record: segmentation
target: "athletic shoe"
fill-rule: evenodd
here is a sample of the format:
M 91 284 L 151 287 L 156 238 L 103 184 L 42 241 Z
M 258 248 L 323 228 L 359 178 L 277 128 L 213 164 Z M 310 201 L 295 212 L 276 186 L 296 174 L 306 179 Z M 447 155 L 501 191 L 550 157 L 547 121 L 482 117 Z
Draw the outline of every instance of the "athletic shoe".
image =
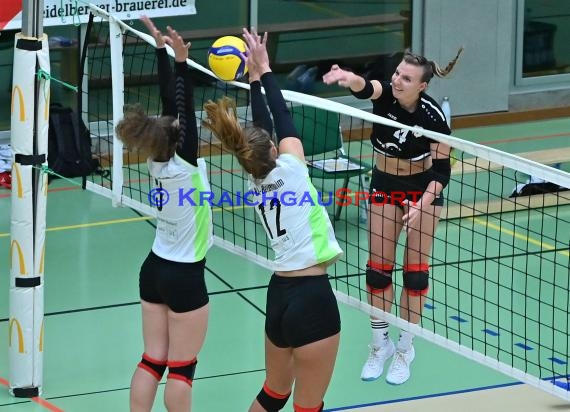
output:
M 392 362 L 390 366 L 386 377 L 386 381 L 391 384 L 396 385 L 402 384 L 406 382 L 410 377 L 410 366 L 415 357 L 415 351 L 413 345 L 408 351 L 396 350 Z
M 362 369 L 361 378 L 364 381 L 372 381 L 377 379 L 383 374 L 384 363 L 395 353 L 395 347 L 393 341 L 388 339 L 388 343 L 382 347 L 376 347 L 372 345 L 369 345 L 370 352 L 367 360 Z

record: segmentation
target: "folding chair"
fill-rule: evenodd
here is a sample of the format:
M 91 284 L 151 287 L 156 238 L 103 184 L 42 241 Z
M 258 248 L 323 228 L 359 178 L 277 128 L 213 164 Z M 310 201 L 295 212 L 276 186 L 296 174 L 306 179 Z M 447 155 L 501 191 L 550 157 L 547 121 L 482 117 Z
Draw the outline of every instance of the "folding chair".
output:
M 345 154 L 342 137 L 339 114 L 322 109 L 305 106 L 292 106 L 291 113 L 296 127 L 302 138 L 304 152 L 311 177 L 315 183 L 317 179 L 344 179 L 343 188 L 347 188 L 350 178 L 359 176 L 359 191 L 364 188 L 362 176 L 371 170 L 371 166 L 357 159 L 349 157 Z M 334 220 L 340 220 L 342 205 L 337 205 Z

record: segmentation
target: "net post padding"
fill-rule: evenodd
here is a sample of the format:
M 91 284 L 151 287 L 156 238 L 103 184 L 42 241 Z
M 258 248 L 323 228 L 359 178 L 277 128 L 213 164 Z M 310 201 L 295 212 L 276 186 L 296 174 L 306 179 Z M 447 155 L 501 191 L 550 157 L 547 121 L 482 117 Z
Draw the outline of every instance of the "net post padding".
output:
M 19 33 L 15 35 L 13 80 L 12 87 L 11 143 L 14 154 L 11 200 L 10 283 L 9 302 L 9 392 L 16 397 L 32 397 L 42 394 L 43 378 L 44 298 L 44 266 L 47 192 L 47 174 L 39 170 L 47 166 L 47 150 L 50 85 L 49 75 L 50 71 L 49 49 L 47 34 L 37 38 L 26 37 Z M 49 76 L 37 76 L 39 70 Z

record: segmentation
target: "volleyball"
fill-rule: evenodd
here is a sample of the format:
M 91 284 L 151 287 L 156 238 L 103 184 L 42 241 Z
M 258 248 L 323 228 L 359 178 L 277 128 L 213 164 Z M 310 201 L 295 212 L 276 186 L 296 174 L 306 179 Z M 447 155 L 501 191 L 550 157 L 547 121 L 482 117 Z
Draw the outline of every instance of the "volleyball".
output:
M 238 79 L 244 75 L 247 71 L 246 63 L 242 55 L 246 50 L 246 43 L 241 39 L 234 36 L 224 36 L 217 39 L 208 50 L 208 64 L 216 76 L 225 81 L 230 81 Z

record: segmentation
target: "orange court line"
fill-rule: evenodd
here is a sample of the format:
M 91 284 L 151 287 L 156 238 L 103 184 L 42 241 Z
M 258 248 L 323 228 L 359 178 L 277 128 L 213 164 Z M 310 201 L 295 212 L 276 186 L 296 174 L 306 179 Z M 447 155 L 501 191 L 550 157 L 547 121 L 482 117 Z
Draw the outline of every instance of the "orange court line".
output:
M 64 412 L 64 410 L 59 408 L 58 407 L 43 399 L 39 397 L 33 397 L 32 400 L 41 406 L 53 412 Z

